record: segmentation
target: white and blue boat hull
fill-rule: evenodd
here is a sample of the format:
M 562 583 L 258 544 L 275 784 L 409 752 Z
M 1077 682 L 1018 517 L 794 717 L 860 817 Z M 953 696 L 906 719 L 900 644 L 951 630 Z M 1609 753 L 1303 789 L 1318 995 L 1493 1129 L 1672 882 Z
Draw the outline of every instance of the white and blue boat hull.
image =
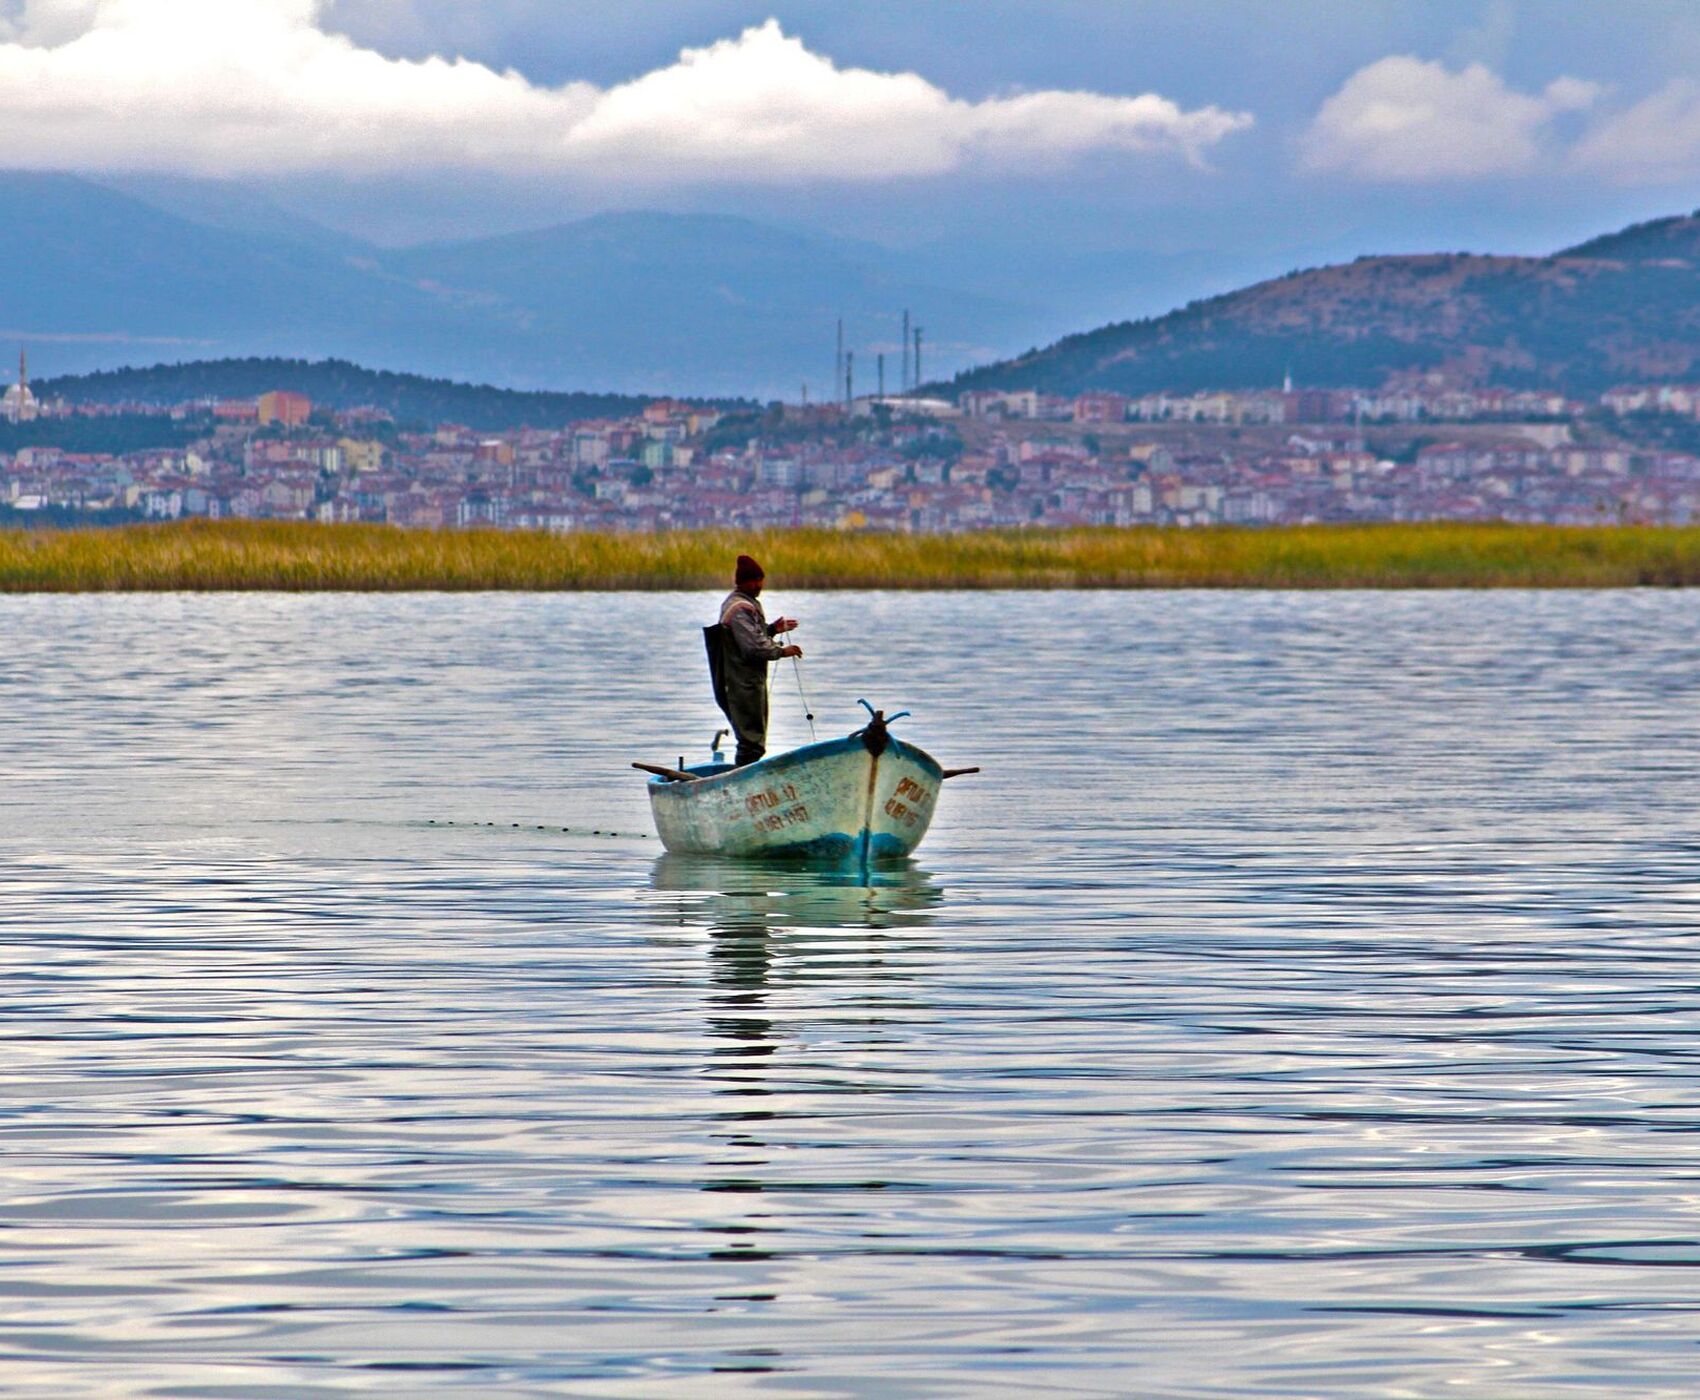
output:
M 844 738 L 810 745 L 738 769 L 722 764 L 689 770 L 691 782 L 655 778 L 648 789 L 659 836 L 669 853 L 817 860 L 864 863 L 900 859 L 915 850 L 930 826 L 943 781 L 943 769 L 930 755 L 889 735 L 882 726 Z

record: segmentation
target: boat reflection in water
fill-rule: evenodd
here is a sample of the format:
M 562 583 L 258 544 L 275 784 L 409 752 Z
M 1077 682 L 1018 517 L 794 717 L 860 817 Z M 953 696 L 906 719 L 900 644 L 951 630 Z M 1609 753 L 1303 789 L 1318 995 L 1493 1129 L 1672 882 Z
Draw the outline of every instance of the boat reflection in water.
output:
M 654 866 L 652 906 L 657 922 L 693 943 L 708 937 L 699 1082 L 715 1097 L 706 1117 L 710 1144 L 697 1225 L 709 1244 L 702 1257 L 727 1270 L 718 1297 L 753 1318 L 809 1287 L 796 1259 L 833 1243 L 821 1221 L 864 1213 L 872 1220 L 883 1207 L 886 1182 L 836 1170 L 820 1146 L 818 1122 L 851 1111 L 851 1102 L 869 1094 L 890 1098 L 904 1093 L 904 1084 L 861 1068 L 874 1046 L 889 1040 L 888 1024 L 922 1014 L 907 955 L 915 949 L 905 933 L 919 933 L 944 900 L 933 876 L 908 862 L 856 869 L 669 854 Z M 750 1373 L 784 1368 L 780 1350 L 738 1352 L 735 1368 Z M 826 1218 L 819 1215 L 821 1201 L 832 1202 Z
M 790 987 L 789 1017 L 808 1022 L 811 1008 L 843 1010 L 867 1000 L 877 985 L 885 998 L 906 978 L 902 946 L 891 935 L 925 927 L 944 898 L 932 875 L 907 861 L 860 869 L 671 854 L 657 860 L 652 877 L 656 922 L 689 935 L 709 934 L 709 1029 L 715 1040 L 733 1042 L 709 1054 L 757 1059 L 772 1053 L 779 1034 L 768 999 L 780 987 Z
M 932 875 L 907 861 L 863 868 L 836 868 L 775 861 L 763 863 L 709 856 L 666 854 L 655 863 L 651 885 L 662 898 L 656 902 L 657 915 L 668 925 L 705 928 L 738 936 L 811 929 L 894 930 L 925 925 L 944 897 Z

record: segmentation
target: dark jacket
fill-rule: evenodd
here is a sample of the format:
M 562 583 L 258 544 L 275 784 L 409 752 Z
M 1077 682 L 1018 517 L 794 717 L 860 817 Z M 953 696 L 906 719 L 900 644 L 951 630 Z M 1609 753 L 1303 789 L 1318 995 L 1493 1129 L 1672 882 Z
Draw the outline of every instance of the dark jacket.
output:
M 767 622 L 759 600 L 735 589 L 723 602 L 720 613 L 720 624 L 727 629 L 726 665 L 728 686 L 737 679 L 765 686 L 767 664 L 780 658 L 784 647 L 774 640 L 773 626 Z
M 764 757 L 768 719 L 768 665 L 781 657 L 782 649 L 758 601 L 741 591 L 734 591 L 722 604 L 718 631 L 720 662 L 716 694 L 737 738 L 736 765 L 743 766 Z

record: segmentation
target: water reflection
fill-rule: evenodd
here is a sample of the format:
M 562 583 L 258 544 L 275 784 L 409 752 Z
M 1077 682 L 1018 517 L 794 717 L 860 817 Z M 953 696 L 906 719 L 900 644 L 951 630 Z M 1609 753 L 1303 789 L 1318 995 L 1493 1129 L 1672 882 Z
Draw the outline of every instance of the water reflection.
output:
M 767 863 L 668 854 L 657 860 L 652 873 L 652 888 L 666 897 L 656 903 L 657 918 L 671 926 L 706 927 L 734 941 L 758 934 L 804 929 L 865 929 L 881 931 L 920 927 L 930 922 L 943 902 L 943 891 L 931 874 L 910 861 L 866 870 L 813 867 L 802 863 Z M 746 954 L 752 975 L 765 975 L 766 950 Z
M 30 731 L 0 759 L 0 1050 L 8 1067 L 0 1225 L 0 1392 L 151 1396 L 568 1394 L 1137 1394 L 1191 1400 L 1330 1394 L 1691 1398 L 1700 1297 L 1694 1180 L 1697 872 L 1700 613 L 1689 594 L 1607 594 L 1071 595 L 1063 627 L 1052 595 L 820 595 L 807 608 L 823 635 L 880 642 L 818 649 L 818 692 L 919 704 L 913 737 L 935 752 L 996 761 L 997 781 L 951 785 L 921 859 L 871 876 L 656 857 L 643 786 L 624 761 L 668 757 L 703 684 L 665 637 L 691 641 L 702 597 L 1 598 L 10 652 L 0 687 Z M 659 642 L 601 667 L 611 629 Z M 799 742 L 800 714 L 776 714 L 775 744 Z
M 723 1242 L 705 1252 L 716 1261 L 757 1267 L 782 1261 L 798 1199 L 861 1200 L 886 1188 L 883 1179 L 842 1180 L 834 1172 L 797 1174 L 776 1164 L 807 1154 L 797 1111 L 799 1054 L 806 1054 L 817 1021 L 857 1021 L 876 1034 L 895 998 L 890 983 L 903 975 L 886 935 L 925 927 L 943 906 L 943 890 L 931 874 L 911 863 L 863 871 L 670 855 L 657 860 L 652 872 L 656 919 L 672 927 L 709 933 L 703 1074 L 725 1106 L 710 1114 L 708 1173 L 700 1189 L 719 1203 L 702 1229 Z M 844 1062 L 814 1063 L 806 1076 L 811 1094 L 862 1095 L 889 1092 Z M 751 1278 L 754 1287 L 718 1300 L 761 1309 L 783 1297 L 774 1280 Z M 775 1350 L 756 1369 L 769 1369 L 783 1357 Z
M 943 904 L 943 892 L 931 874 L 909 862 L 867 871 L 823 868 L 794 863 L 765 863 L 667 854 L 655 863 L 650 881 L 659 898 L 653 916 L 666 927 L 709 932 L 710 1030 L 731 1044 L 717 1047 L 712 1053 L 741 1060 L 773 1053 L 775 1029 L 765 1010 L 781 955 L 788 956 L 799 976 L 819 970 L 836 978 L 852 998 L 856 985 L 891 975 L 879 948 L 847 959 L 845 945 L 808 939 L 810 931 L 867 931 L 879 934 L 924 926 Z

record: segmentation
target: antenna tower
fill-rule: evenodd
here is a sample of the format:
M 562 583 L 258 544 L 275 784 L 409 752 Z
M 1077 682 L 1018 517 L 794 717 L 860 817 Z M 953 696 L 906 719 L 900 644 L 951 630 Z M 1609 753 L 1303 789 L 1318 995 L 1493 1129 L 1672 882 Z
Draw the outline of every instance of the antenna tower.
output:
M 914 351 L 914 388 L 918 391 L 922 383 L 922 358 L 923 328 L 917 324 L 913 329 Z
M 846 351 L 844 358 L 844 400 L 846 411 L 850 409 L 853 399 L 853 351 Z

